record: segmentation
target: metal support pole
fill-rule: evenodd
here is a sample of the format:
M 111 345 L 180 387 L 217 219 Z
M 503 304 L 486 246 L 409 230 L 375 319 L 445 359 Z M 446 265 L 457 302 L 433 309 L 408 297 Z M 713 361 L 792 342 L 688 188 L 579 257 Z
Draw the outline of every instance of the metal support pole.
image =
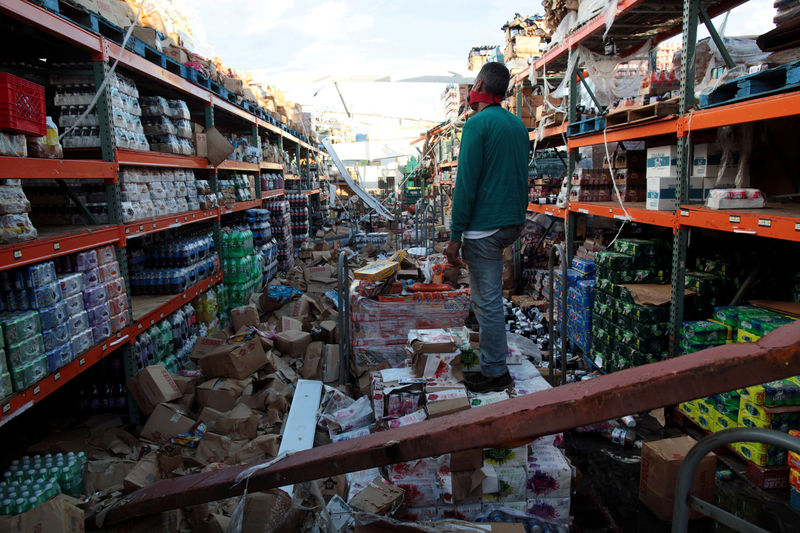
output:
M 574 252 L 574 245 L 576 233 L 576 216 L 574 212 L 568 211 L 565 221 L 565 241 L 566 263 L 570 265 Z M 576 122 L 577 114 L 578 88 L 576 75 L 570 75 L 569 84 L 570 93 L 569 98 L 568 119 L 570 123 Z M 567 204 L 571 193 L 571 177 L 575 170 L 578 157 L 577 151 L 568 151 L 568 157 L 567 174 L 569 178 L 567 189 Z M 576 70 L 580 67 L 576 66 Z
M 350 377 L 351 348 L 350 331 L 349 277 L 349 273 L 346 252 L 341 252 L 339 256 L 338 269 L 337 273 L 338 279 L 338 305 L 337 328 L 340 361 L 339 384 L 343 386 Z
M 586 90 L 588 94 L 594 103 L 598 111 L 598 112 L 602 114 L 604 110 L 604 106 L 600 104 L 588 83 L 580 70 L 581 69 L 576 69 L 578 78 L 581 82 Z
M 566 352 L 567 338 L 566 329 L 567 307 L 567 294 L 568 290 L 567 275 L 568 263 L 562 246 L 558 244 L 554 244 L 551 248 L 549 256 L 549 295 L 548 318 L 550 345 L 549 367 L 550 371 L 550 383 L 553 385 L 558 385 L 555 380 L 554 372 L 555 368 L 555 354 L 556 344 L 554 336 L 555 328 L 555 324 L 553 318 L 553 311 L 555 303 L 554 284 L 554 262 L 557 254 L 561 260 L 562 282 L 561 317 L 560 323 L 561 365 L 562 369 L 561 384 L 566 384 Z
M 670 354 L 675 357 L 679 352 L 679 333 L 684 314 L 684 296 L 686 261 L 689 234 L 688 229 L 679 227 L 674 230 L 673 245 L 670 320 Z M 683 52 L 681 56 L 681 69 L 679 115 L 685 115 L 694 103 L 695 51 L 696 47 L 699 0 L 685 0 L 683 22 Z M 690 139 L 686 137 L 679 137 L 677 147 L 677 166 L 678 178 L 676 186 L 676 195 L 679 206 L 688 201 L 689 175 L 691 170 L 690 159 Z
M 694 500 L 703 501 L 689 495 L 695 471 L 704 457 L 710 452 L 719 447 L 736 442 L 757 442 L 787 449 L 796 453 L 800 453 L 800 439 L 796 438 L 775 430 L 756 428 L 735 428 L 720 431 L 712 434 L 699 441 L 689 452 L 684 459 L 679 470 L 676 484 L 674 510 L 672 520 L 672 533 L 686 533 L 688 529 L 690 500 L 693 508 L 738 531 L 765 531 L 741 519 L 705 502 L 699 504 Z
M 735 63 L 725 45 L 724 41 L 718 33 L 704 6 L 701 4 L 699 7 L 699 15 L 706 27 L 712 39 L 723 57 L 724 60 L 728 69 L 731 69 L 735 67 Z

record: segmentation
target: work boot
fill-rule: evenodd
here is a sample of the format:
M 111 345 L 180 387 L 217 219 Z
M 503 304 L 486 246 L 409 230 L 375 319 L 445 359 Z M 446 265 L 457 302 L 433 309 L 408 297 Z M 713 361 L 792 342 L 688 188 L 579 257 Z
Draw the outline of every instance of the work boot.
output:
M 466 386 L 469 391 L 475 393 L 483 393 L 504 390 L 514 385 L 514 383 L 508 371 L 496 377 L 487 377 L 482 374 L 476 374 L 474 379 L 467 381 L 465 374 L 465 378 Z

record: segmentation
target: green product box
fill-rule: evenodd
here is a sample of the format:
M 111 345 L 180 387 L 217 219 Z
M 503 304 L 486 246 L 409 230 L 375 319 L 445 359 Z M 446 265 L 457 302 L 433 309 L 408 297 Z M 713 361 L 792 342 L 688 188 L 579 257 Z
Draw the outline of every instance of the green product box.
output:
M 610 305 L 606 304 L 601 304 L 595 303 L 594 309 L 595 313 L 608 320 L 614 320 L 616 312 Z
M 609 295 L 604 292 L 598 291 L 596 290 L 594 294 L 594 298 L 595 304 L 600 303 L 607 303 L 608 299 L 610 298 Z
M 721 323 L 729 326 L 735 329 L 738 328 L 738 325 L 740 317 L 751 314 L 760 314 L 764 311 L 752 306 L 745 305 L 743 306 L 722 306 L 715 309 L 712 318 Z
M 598 267 L 605 267 L 614 270 L 625 270 L 633 268 L 633 258 L 632 256 L 620 253 L 607 251 L 599 251 L 595 256 L 595 262 Z
M 602 278 L 598 277 L 595 283 L 595 296 L 599 292 L 605 293 L 609 294 L 613 296 L 614 284 L 610 280 L 606 278 Z
M 668 320 L 669 316 L 669 306 L 642 306 L 635 304 L 622 304 L 620 311 L 621 315 L 634 319 L 639 322 L 662 322 Z
M 680 331 L 681 336 L 693 343 L 698 344 L 720 344 L 728 340 L 728 329 L 726 325 L 707 320 L 702 320 L 698 321 L 688 321 L 682 323 Z
M 614 251 L 624 254 L 638 257 L 641 256 L 652 256 L 656 255 L 656 250 L 657 244 L 655 240 L 633 239 L 617 239 L 614 245 Z
M 645 339 L 632 332 L 634 336 L 633 340 L 629 344 L 633 349 L 648 353 L 659 353 L 664 347 L 666 338 L 653 338 Z
M 628 346 L 632 346 L 633 339 L 637 336 L 633 332 L 625 329 L 618 329 L 616 335 L 616 340 L 619 342 L 624 344 Z
M 617 297 L 621 302 L 626 303 L 635 303 L 633 296 L 628 288 L 623 286 L 618 286 L 618 293 Z
M 661 322 L 649 323 L 634 321 L 630 328 L 640 337 L 649 339 L 652 338 L 665 338 L 669 333 L 669 322 Z
M 715 275 L 703 272 L 687 272 L 685 276 L 685 287 L 700 294 L 715 293 L 724 287 L 724 279 Z

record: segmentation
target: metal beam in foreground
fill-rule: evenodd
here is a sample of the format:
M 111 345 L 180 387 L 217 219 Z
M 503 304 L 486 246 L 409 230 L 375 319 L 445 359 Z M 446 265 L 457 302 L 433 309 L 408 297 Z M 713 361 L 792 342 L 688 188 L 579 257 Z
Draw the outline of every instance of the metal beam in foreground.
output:
M 478 408 L 392 430 L 299 452 L 253 474 L 249 481 L 249 491 L 258 491 L 404 461 L 477 448 L 518 446 L 538 437 L 563 431 L 579 426 L 640 412 L 742 387 L 800 374 L 800 320 L 772 332 L 757 343 L 725 345 L 661 362 L 622 371 L 586 381 L 570 384 Z M 111 524 L 132 518 L 242 494 L 245 483 L 235 484 L 236 476 L 250 465 L 245 465 L 160 481 L 128 495 L 107 511 L 105 522 Z

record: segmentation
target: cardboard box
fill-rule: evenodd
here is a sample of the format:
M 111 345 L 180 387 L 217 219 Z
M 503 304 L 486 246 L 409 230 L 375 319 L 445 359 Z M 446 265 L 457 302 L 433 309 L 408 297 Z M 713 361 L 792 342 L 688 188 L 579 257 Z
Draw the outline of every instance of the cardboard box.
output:
M 459 452 L 452 452 L 450 455 L 450 469 L 452 472 L 469 471 L 480 469 L 483 463 L 483 449 L 473 449 Z
M 374 514 L 384 515 L 390 514 L 400 506 L 404 500 L 405 491 L 402 489 L 391 484 L 381 477 L 376 477 L 362 490 L 356 494 L 349 502 L 350 507 L 356 510 Z
M 195 153 L 197 157 L 206 158 L 208 157 L 208 141 L 206 133 L 194 133 L 193 138 L 195 149 Z
M 457 347 L 453 338 L 447 330 L 443 329 L 425 329 L 415 330 L 413 329 L 408 332 L 408 343 L 414 354 L 431 353 L 441 354 L 444 353 L 451 353 L 455 351 Z
M 19 533 L 84 533 L 84 512 L 74 504 L 80 501 L 63 494 L 59 494 L 46 502 L 25 513 L 14 516 L 0 516 L 0 531 Z
M 152 484 L 161 479 L 161 472 L 158 459 L 158 454 L 150 452 L 136 463 L 133 469 L 125 477 L 123 481 L 123 486 L 126 491 L 131 492 L 143 488 Z
M 282 354 L 297 357 L 303 355 L 307 347 L 311 342 L 311 337 L 310 333 L 294 330 L 288 330 L 276 334 L 275 339 L 275 345 Z
M 425 408 L 430 418 L 444 416 L 459 411 L 469 409 L 470 407 L 466 391 L 463 386 L 461 387 L 439 392 L 427 393 L 425 396 L 426 400 L 426 404 Z
M 122 487 L 124 478 L 135 468 L 137 462 L 130 460 L 125 460 L 113 458 L 90 461 L 87 463 L 84 475 L 84 486 L 87 494 L 91 494 L 97 491 L 103 491 L 116 486 Z
M 238 402 L 240 397 L 244 394 L 249 394 L 252 389 L 252 385 L 250 380 L 236 380 L 228 378 L 215 378 L 198 385 L 197 390 L 197 402 L 200 407 L 210 407 L 215 410 L 223 413 L 231 410 Z
M 242 343 L 228 344 L 224 342 L 213 349 L 204 348 L 205 352 L 199 359 L 198 363 L 206 377 L 223 377 L 241 379 L 245 378 L 263 367 L 267 364 L 267 357 L 261 343 L 258 339 L 252 339 Z M 199 339 L 198 342 L 206 339 Z M 199 347 L 195 346 L 195 351 Z
M 689 435 L 676 438 L 645 442 L 642 449 L 640 486 L 639 491 L 639 499 L 660 519 L 667 521 L 672 519 L 676 483 L 678 471 L 686 455 L 697 442 Z M 691 494 L 699 498 L 713 503 L 716 465 L 716 455 L 711 453 L 702 459 L 696 471 L 692 486 Z M 696 518 L 701 515 L 693 512 L 691 517 Z
M 314 341 L 309 344 L 306 349 L 303 361 L 303 366 L 300 373 L 301 377 L 305 379 L 320 379 L 322 372 L 322 363 L 324 355 L 324 350 L 325 346 L 323 342 L 319 341 Z
M 396 273 L 399 269 L 400 263 L 394 261 L 382 260 L 378 260 L 370 263 L 363 267 L 353 271 L 353 278 L 368 281 L 380 281 L 389 277 Z
M 148 415 L 153 412 L 156 405 L 180 398 L 182 394 L 179 388 L 163 365 L 151 365 L 143 369 L 127 381 L 127 387 L 143 414 Z
M 336 281 L 336 273 L 332 266 L 325 264 L 325 265 L 306 267 L 303 269 L 304 281 L 309 282 L 332 283 Z
M 651 178 L 677 176 L 677 145 L 662 146 L 647 148 L 646 165 L 646 177 Z
M 324 339 L 327 344 L 338 344 L 337 333 L 337 325 L 336 321 L 330 320 L 324 320 L 318 324 L 322 331 Z
M 647 191 L 646 208 L 652 210 L 673 210 L 677 208 L 677 177 L 672 176 L 668 177 L 647 177 Z M 688 196 L 690 200 L 701 200 L 703 197 L 703 178 L 690 178 L 689 184 L 690 188 Z
M 189 62 L 189 58 L 187 52 L 182 48 L 178 46 L 167 45 L 162 48 L 162 53 L 177 62 L 182 64 Z
M 161 39 L 157 31 L 152 28 L 140 26 L 136 25 L 133 31 L 132 35 L 138 38 L 146 44 L 160 52 L 162 51 Z
M 324 350 L 325 355 L 322 369 L 323 381 L 327 384 L 334 384 L 338 383 L 340 370 L 340 355 L 339 346 L 336 344 L 327 344 Z
M 225 413 L 211 407 L 203 407 L 198 416 L 197 421 L 205 424 L 209 427 L 213 427 L 213 423 L 217 420 L 224 417 Z
M 260 321 L 258 312 L 256 306 L 252 304 L 241 306 L 231 309 L 231 318 L 234 331 L 239 331 L 246 326 L 257 326 Z
M 463 380 L 463 374 L 460 373 L 460 368 L 456 369 L 457 376 L 454 375 L 454 365 L 460 363 L 460 351 L 450 353 L 424 353 L 414 354 L 412 361 L 412 366 L 417 377 L 430 378 L 445 381 L 459 381 Z
M 222 79 L 223 85 L 226 89 L 234 93 L 234 94 L 241 95 L 243 90 L 243 81 L 240 79 L 228 77 L 223 77 Z
M 174 436 L 190 431 L 196 422 L 187 416 L 184 411 L 175 405 L 167 403 L 162 403 L 155 407 L 155 408 L 142 429 L 140 436 L 158 443 L 164 443 Z
M 295 331 L 302 331 L 303 324 L 301 321 L 291 317 L 281 317 L 278 328 L 279 332 L 294 330 Z

